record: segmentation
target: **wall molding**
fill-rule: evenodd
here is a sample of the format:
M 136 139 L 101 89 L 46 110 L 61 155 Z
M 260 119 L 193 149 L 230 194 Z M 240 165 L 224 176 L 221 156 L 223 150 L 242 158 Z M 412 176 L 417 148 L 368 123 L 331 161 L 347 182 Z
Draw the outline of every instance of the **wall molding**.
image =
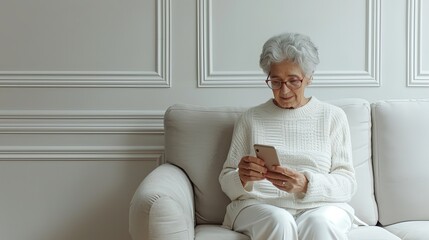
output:
M 106 111 L 96 110 L 98 111 L 82 110 L 78 111 L 72 110 L 0 110 L 0 134 L 16 134 L 20 133 L 35 134 L 59 134 L 76 133 L 89 134 L 93 133 L 102 134 L 120 133 L 131 134 L 164 134 L 163 122 L 164 116 L 164 111 Z
M 367 15 L 367 36 L 366 69 L 359 71 L 317 71 L 314 75 L 314 80 L 311 86 L 318 87 L 331 87 L 354 86 L 377 87 L 381 85 L 381 50 L 380 46 L 381 18 L 381 13 L 380 0 L 367 0 L 367 7 L 368 11 Z M 215 71 L 211 68 L 213 60 L 213 53 L 211 45 L 211 31 L 212 17 L 211 0 L 202 0 L 198 2 L 198 61 L 198 87 L 266 87 L 261 79 L 265 78 L 261 71 Z
M 135 134 L 164 135 L 163 121 L 164 117 L 164 111 L 118 111 L 96 110 L 98 111 L 82 110 L 0 110 L 0 135 L 3 134 Z M 51 146 L 0 146 L 0 161 L 27 161 L 31 160 L 44 161 L 60 161 L 64 160 L 85 161 L 154 161 L 159 165 L 164 163 L 164 146 Z
M 170 31 L 171 23 L 171 0 L 157 0 L 156 35 L 157 42 L 156 45 L 156 71 L 0 71 L 0 87 L 113 87 L 117 88 L 126 87 L 171 87 L 170 77 L 171 69 L 171 35 Z
M 79 161 L 154 161 L 159 165 L 164 163 L 164 146 L 103 146 L 2 146 L 0 149 L 0 161 Z
M 422 48 L 423 39 L 422 38 L 422 29 L 423 24 L 422 19 L 422 15 L 423 15 L 421 6 L 423 2 L 420 0 L 413 1 L 408 1 L 408 5 L 407 32 L 408 39 L 407 44 L 407 87 L 429 87 L 429 71 L 424 71 L 422 68 L 422 58 L 421 54 L 423 53 Z

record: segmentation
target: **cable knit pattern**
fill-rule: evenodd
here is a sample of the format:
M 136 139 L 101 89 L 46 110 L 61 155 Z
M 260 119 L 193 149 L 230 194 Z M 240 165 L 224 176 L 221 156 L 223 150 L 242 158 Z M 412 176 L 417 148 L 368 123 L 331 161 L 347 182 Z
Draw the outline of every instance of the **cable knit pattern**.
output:
M 219 178 L 222 189 L 233 202 L 228 206 L 224 222 L 224 226 L 231 228 L 238 213 L 246 206 L 259 203 L 267 203 L 289 210 L 292 214 L 296 214 L 303 210 L 326 205 L 333 205 L 344 208 L 351 216 L 355 215 L 353 210 L 347 203 L 356 191 L 356 184 L 353 167 L 350 134 L 347 118 L 343 110 L 337 107 L 320 101 L 313 96 L 306 105 L 296 109 L 281 109 L 274 104 L 272 99 L 243 113 L 236 123 L 229 153 Z M 237 172 L 238 163 L 243 156 L 249 155 L 256 156 L 252 146 L 256 143 L 276 146 L 280 161 L 282 165 L 304 173 L 309 182 L 306 194 L 292 194 L 279 190 L 267 180 L 251 182 L 243 188 Z

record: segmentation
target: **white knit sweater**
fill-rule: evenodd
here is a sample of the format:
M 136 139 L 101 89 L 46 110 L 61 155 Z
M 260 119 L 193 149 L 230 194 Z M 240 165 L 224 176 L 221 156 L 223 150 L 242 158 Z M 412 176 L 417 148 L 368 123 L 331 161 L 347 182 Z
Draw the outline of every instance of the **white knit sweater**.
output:
M 293 214 L 297 214 L 303 210 L 326 205 L 334 205 L 343 208 L 353 217 L 354 211 L 347 203 L 356 191 L 356 184 L 353 167 L 350 134 L 347 118 L 343 110 L 337 107 L 320 101 L 313 96 L 306 105 L 296 109 L 283 109 L 276 106 L 272 99 L 243 113 L 236 123 L 228 156 L 225 162 L 219 178 L 222 189 L 232 201 L 228 206 L 226 215 L 223 223 L 225 227 L 232 228 L 235 218 L 242 209 L 250 205 L 260 203 L 268 203 L 288 210 Z M 252 145 L 256 143 L 275 146 L 282 166 L 285 166 L 304 173 L 309 182 L 306 194 L 292 194 L 278 189 L 266 180 L 250 182 L 243 188 L 237 172 L 238 163 L 243 156 L 250 155 L 255 156 Z

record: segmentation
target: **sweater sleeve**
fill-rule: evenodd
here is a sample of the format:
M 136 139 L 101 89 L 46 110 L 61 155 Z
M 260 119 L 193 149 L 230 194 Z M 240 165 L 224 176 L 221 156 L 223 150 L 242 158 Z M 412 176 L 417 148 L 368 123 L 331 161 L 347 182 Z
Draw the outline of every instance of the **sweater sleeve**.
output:
M 331 166 L 330 173 L 326 174 L 312 172 L 308 171 L 304 172 L 309 182 L 307 192 L 301 200 L 307 202 L 321 201 L 322 202 L 348 202 L 355 193 L 357 186 L 353 164 L 350 131 L 346 115 L 343 110 L 339 109 L 333 112 L 330 123 L 330 136 L 329 134 L 331 149 Z
M 249 147 L 250 135 L 249 125 L 245 115 L 243 114 L 238 120 L 235 124 L 231 143 L 228 155 L 221 172 L 219 177 L 219 181 L 222 189 L 225 193 L 231 200 L 235 200 L 239 198 L 248 191 L 252 190 L 252 183 L 246 184 L 245 189 L 242 185 L 238 172 L 238 165 L 242 157 L 246 155 L 249 155 L 250 151 Z

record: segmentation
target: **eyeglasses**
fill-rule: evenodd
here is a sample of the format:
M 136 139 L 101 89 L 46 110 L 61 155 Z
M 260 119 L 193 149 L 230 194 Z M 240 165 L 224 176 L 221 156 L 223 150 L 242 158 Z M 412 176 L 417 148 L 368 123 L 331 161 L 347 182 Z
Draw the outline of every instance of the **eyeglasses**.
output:
M 302 86 L 302 82 L 304 78 L 300 79 L 296 77 L 293 77 L 289 79 L 286 81 L 282 81 L 278 79 L 270 79 L 270 73 L 267 77 L 267 78 L 265 81 L 269 88 L 274 89 L 274 90 L 281 89 L 282 85 L 285 84 L 289 89 L 294 90 L 298 89 Z

